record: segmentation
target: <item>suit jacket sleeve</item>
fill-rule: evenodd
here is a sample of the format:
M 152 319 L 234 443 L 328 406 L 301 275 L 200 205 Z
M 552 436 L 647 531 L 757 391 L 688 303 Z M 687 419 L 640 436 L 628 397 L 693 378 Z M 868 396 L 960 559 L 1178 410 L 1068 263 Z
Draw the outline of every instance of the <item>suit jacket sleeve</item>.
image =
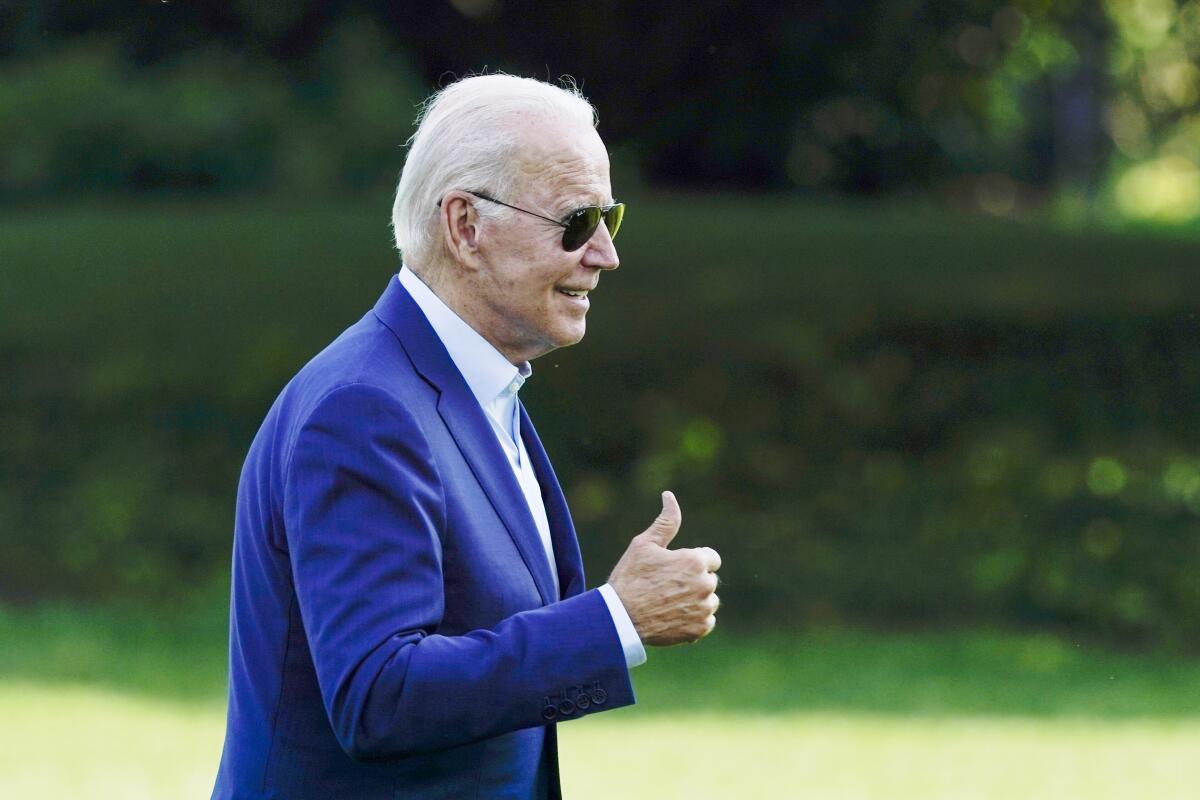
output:
M 334 389 L 321 400 L 298 428 L 285 472 L 283 506 L 289 556 L 302 619 L 325 708 L 338 741 L 350 756 L 365 760 L 392 758 L 453 746 L 545 723 L 545 700 L 571 687 L 600 681 L 608 700 L 572 716 L 631 704 L 634 700 L 621 646 L 604 600 L 596 590 L 507 618 L 492 628 L 455 636 L 438 635 L 444 592 L 439 532 L 445 525 L 445 498 L 428 443 L 411 413 L 387 391 L 367 384 L 350 384 Z

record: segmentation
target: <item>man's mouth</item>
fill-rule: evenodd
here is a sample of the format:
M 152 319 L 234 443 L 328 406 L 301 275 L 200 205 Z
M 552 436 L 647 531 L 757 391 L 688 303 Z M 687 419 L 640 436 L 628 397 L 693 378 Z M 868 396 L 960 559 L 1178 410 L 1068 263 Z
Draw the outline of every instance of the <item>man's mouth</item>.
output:
M 584 298 L 588 297 L 589 289 L 571 289 L 559 287 L 558 286 L 557 291 L 571 297 Z

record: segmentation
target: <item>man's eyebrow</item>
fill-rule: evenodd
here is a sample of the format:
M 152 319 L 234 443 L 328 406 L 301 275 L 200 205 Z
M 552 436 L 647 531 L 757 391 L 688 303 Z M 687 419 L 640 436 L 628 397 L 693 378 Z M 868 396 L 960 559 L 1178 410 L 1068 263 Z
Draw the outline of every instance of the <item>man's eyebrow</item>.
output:
M 616 201 L 612 199 L 604 199 L 605 195 L 599 192 L 582 192 L 571 196 L 571 199 L 563 202 L 555 207 L 560 210 L 560 216 L 566 216 L 578 209 L 590 206 L 608 206 Z

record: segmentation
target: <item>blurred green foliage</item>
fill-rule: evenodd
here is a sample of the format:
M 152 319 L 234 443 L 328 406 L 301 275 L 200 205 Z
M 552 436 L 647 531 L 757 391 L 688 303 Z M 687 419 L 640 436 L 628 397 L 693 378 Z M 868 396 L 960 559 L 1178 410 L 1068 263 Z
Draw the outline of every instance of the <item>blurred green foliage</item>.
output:
M 426 91 L 405 60 L 386 43 L 377 25 L 352 17 L 333 28 L 312 59 L 319 80 L 296 81 L 274 61 L 250 57 L 215 44 L 187 50 L 150 67 L 135 68 L 123 54 L 116 36 L 83 36 L 22 60 L 0 63 L 0 199 L 21 200 L 66 193 L 158 190 L 225 191 L 271 186 L 283 190 L 355 191 L 393 185 L 402 161 L 401 146 Z
M 490 68 L 547 78 L 573 73 L 600 110 L 602 132 L 619 157 L 657 186 L 883 193 L 915 189 L 999 216 L 1050 204 L 1069 219 L 1109 215 L 1170 221 L 1200 217 L 1200 0 L 1108 0 L 1098 3 L 1028 0 L 756 2 L 753 15 L 728 0 L 693 0 L 686 10 L 634 0 L 612 0 L 603 6 L 530 0 L 517 6 L 489 0 L 413 3 L 373 0 L 291 5 L 236 2 L 63 4 L 36 0 L 0 8 L 0 199 L 153 189 L 222 191 L 255 188 L 354 190 L 393 183 L 417 102 L 454 78 Z
M 1032 224 L 981 220 L 912 208 L 820 205 L 784 200 L 658 195 L 634 198 L 621 241 L 623 268 L 600 281 L 584 344 L 540 358 L 524 396 L 569 495 L 594 585 L 655 513 L 659 489 L 675 489 L 685 513 L 679 546 L 712 545 L 724 555 L 722 618 L 735 627 L 826 626 L 853 620 L 889 624 L 985 622 L 1064 628 L 1117 640 L 1188 644 L 1200 628 L 1200 442 L 1193 415 L 1200 393 L 1200 341 L 1193 299 L 1200 295 L 1194 237 L 1149 232 L 1062 232 Z M 0 521 L 5 537 L 0 594 L 18 602 L 59 595 L 168 601 L 190 597 L 227 574 L 237 469 L 273 396 L 305 360 L 369 308 L 397 266 L 387 230 L 387 197 L 368 202 L 338 201 L 318 207 L 274 199 L 6 212 L 0 235 L 7 290 L 0 296 Z
M 1116 179 L 1113 186 L 1117 206 L 1125 215 L 1166 220 L 1185 220 L 1200 217 L 1200 66 L 1200 0 L 1107 0 L 1106 7 L 1113 22 L 1115 34 L 1111 49 L 1111 73 L 1116 90 L 1106 109 L 1105 126 L 1115 146 Z

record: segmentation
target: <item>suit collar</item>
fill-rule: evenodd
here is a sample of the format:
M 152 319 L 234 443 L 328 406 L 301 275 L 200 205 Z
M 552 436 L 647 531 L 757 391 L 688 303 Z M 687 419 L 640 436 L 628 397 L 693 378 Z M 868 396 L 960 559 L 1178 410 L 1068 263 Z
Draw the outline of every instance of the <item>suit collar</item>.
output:
M 552 575 L 535 523 L 507 459 L 479 403 L 419 306 L 401 283 L 393 277 L 374 308 L 376 317 L 396 335 L 418 373 L 439 392 L 438 411 L 464 457 L 517 547 L 534 580 L 544 604 L 556 602 Z M 550 517 L 552 534 L 555 528 L 555 519 Z M 527 424 L 527 417 L 522 417 L 522 430 Z M 537 448 L 545 456 L 539 442 Z
M 393 332 L 407 353 L 417 372 L 440 392 L 460 382 L 465 386 L 465 382 L 433 329 L 419 307 L 394 275 L 374 307 L 373 312 L 380 321 Z

